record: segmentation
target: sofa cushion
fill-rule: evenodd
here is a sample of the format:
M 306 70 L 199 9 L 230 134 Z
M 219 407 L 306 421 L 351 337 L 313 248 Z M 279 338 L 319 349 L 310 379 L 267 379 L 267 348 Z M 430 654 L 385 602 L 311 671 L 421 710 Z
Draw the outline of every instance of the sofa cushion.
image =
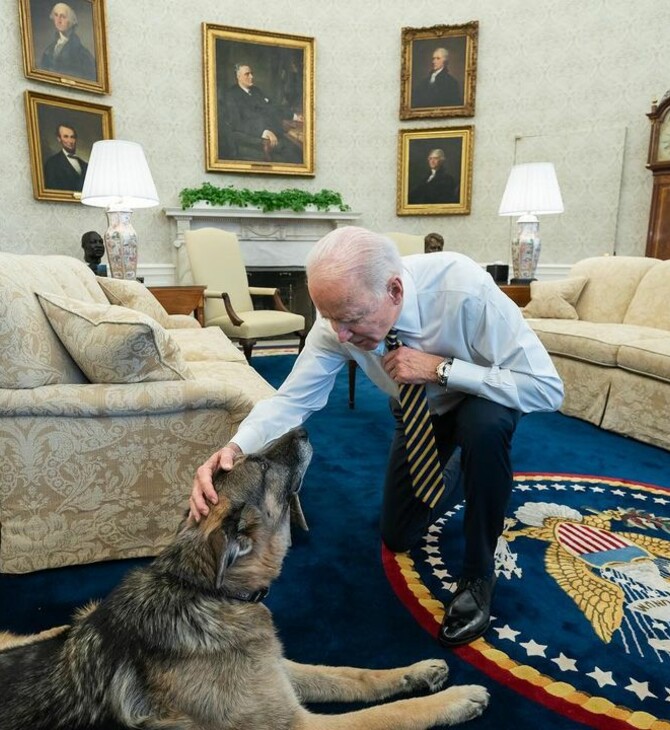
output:
M 668 298 L 670 294 L 670 260 L 662 262 L 648 270 L 640 282 L 624 318 L 624 323 L 649 326 L 665 330 L 670 330 L 670 307 L 668 307 Z
M 628 256 L 603 256 L 584 259 L 573 266 L 570 272 L 570 277 L 586 277 L 588 281 L 577 303 L 576 308 L 580 320 L 605 323 L 622 322 L 641 279 L 648 271 L 659 263 L 658 259 Z
M 48 293 L 37 293 L 39 301 L 54 330 L 68 351 L 92 383 L 130 383 L 187 379 L 191 377 L 177 345 L 160 325 L 145 314 L 114 305 L 85 302 Z
M 670 333 L 666 336 L 656 338 L 639 340 L 630 344 L 622 345 L 618 354 L 618 366 L 630 371 L 670 382 Z
M 2 291 L 0 304 L 0 387 L 10 389 L 30 389 L 48 385 L 86 383 L 86 378 L 53 331 L 35 295 L 36 290 L 47 291 L 88 301 L 107 301 L 92 272 L 84 262 L 68 256 L 11 254 L 2 252 L 0 256 L 0 287 Z
M 107 277 L 97 277 L 98 282 L 105 293 L 109 302 L 112 304 L 132 309 L 144 313 L 159 323 L 164 328 L 168 327 L 169 319 L 169 314 L 158 300 L 151 293 L 144 284 L 137 281 L 119 279 Z
M 621 346 L 632 342 L 659 336 L 659 330 L 653 328 L 619 324 L 608 324 L 569 320 L 543 319 L 527 320 L 550 354 L 560 355 L 601 365 L 613 367 L 617 365 L 618 352 Z
M 583 289 L 587 282 L 586 277 L 573 277 L 561 280 L 544 282 L 538 281 L 531 282 L 530 286 L 531 300 L 522 311 L 524 317 L 563 319 L 579 319 L 575 306 Z
M 213 361 L 246 362 L 245 356 L 228 338 L 219 327 L 207 327 L 198 329 L 184 329 L 170 330 L 170 335 L 177 343 L 185 360 L 189 361 Z

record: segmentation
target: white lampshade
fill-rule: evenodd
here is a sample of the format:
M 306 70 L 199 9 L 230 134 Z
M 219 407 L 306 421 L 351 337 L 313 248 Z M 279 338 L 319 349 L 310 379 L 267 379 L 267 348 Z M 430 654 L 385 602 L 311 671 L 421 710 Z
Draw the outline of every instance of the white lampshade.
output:
M 546 163 L 526 163 L 513 166 L 509 176 L 499 209 L 499 216 L 519 216 L 527 214 L 537 215 L 562 213 L 564 209 L 562 198 L 553 163 Z
M 142 148 L 138 143 L 121 140 L 100 140 L 93 144 L 82 191 L 81 202 L 87 205 L 115 210 L 130 210 L 155 206 L 159 203 L 157 192 Z

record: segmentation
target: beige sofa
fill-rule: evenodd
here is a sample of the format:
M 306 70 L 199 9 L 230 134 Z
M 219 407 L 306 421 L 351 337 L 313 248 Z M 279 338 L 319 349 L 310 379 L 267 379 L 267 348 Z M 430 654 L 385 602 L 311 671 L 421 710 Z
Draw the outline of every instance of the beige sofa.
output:
M 169 541 L 185 509 L 195 468 L 213 451 L 228 440 L 254 403 L 274 392 L 218 328 L 201 328 L 192 317 L 169 315 L 140 283 L 97 278 L 83 262 L 63 256 L 35 256 L 0 253 L 0 454 L 3 460 L 0 481 L 0 571 L 12 573 L 111 559 L 153 555 Z
M 561 412 L 578 417 L 602 427 L 670 450 L 670 261 L 640 257 L 599 257 L 582 260 L 573 266 L 567 279 L 559 282 L 532 282 L 530 301 L 523 313 L 548 350 L 565 384 L 565 397 Z

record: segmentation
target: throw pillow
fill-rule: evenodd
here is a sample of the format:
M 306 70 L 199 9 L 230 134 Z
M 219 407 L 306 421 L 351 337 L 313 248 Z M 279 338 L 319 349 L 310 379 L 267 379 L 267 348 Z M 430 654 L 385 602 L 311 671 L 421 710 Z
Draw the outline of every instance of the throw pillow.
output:
M 530 282 L 531 301 L 522 309 L 523 317 L 530 318 L 579 319 L 575 306 L 583 289 L 587 282 L 587 277 L 574 277 L 556 281 L 545 282 L 537 281 Z
M 37 293 L 39 301 L 53 329 L 73 359 L 92 383 L 129 383 L 188 379 L 192 377 L 179 348 L 166 331 L 152 318 L 142 313 L 116 305 L 85 302 L 49 293 Z
M 169 319 L 169 314 L 143 283 L 136 281 L 119 279 L 108 277 L 96 277 L 99 284 L 111 304 L 129 308 L 143 313 L 153 318 L 163 327 L 168 327 Z

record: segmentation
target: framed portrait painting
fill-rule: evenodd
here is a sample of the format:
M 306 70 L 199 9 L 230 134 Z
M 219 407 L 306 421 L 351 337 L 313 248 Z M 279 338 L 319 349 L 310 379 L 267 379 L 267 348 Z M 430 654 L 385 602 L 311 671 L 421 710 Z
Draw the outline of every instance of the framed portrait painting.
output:
M 205 113 L 205 140 L 206 170 L 211 171 L 240 172 L 307 176 L 314 174 L 314 38 L 303 37 L 236 28 L 203 23 L 203 62 Z
M 24 72 L 26 77 L 59 85 L 103 94 L 110 92 L 107 54 L 104 0 L 70 0 L 66 3 L 49 0 L 19 0 Z
M 473 150 L 473 126 L 464 126 L 438 129 L 427 129 L 401 130 L 399 134 L 397 197 L 397 215 L 458 215 L 469 214 L 471 209 Z
M 112 108 L 107 106 L 26 91 L 25 100 L 32 177 L 34 197 L 39 200 L 74 202 L 79 202 L 93 143 L 99 140 L 113 138 Z
M 417 29 L 403 28 L 401 36 L 401 92 L 400 119 L 462 117 L 474 116 L 475 110 L 476 73 L 478 40 L 478 21 L 460 25 L 441 25 Z

